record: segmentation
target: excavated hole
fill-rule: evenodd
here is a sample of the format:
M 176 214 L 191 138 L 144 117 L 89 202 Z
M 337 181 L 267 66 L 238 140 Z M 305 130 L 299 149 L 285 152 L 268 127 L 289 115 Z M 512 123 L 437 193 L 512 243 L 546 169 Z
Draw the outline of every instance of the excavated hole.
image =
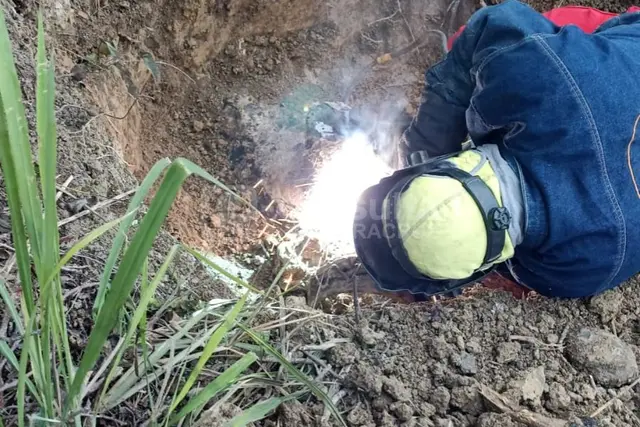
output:
M 119 37 L 112 70 L 87 86 L 100 109 L 125 119 L 107 119 L 118 153 L 138 179 L 142 179 L 158 159 L 184 157 L 204 168 L 258 208 L 266 217 L 280 221 L 275 228 L 249 208 L 235 202 L 220 189 L 197 178 L 187 180 L 168 218 L 169 231 L 185 243 L 221 256 L 261 251 L 264 238 L 280 237 L 296 223 L 290 212 L 301 204 L 312 183 L 319 160 L 337 145 L 307 138 L 304 107 L 318 101 L 346 102 L 366 118 L 367 131 L 377 134 L 387 156 L 391 144 L 387 130 L 400 116 L 410 117 L 418 103 L 425 69 L 442 56 L 441 40 L 426 30 L 442 28 L 449 4 L 444 0 L 429 2 L 403 0 L 401 14 L 396 0 L 343 0 L 321 3 L 310 0 L 269 2 L 239 1 L 217 1 L 207 6 L 191 0 L 179 5 L 166 1 L 163 6 L 142 11 L 150 25 L 136 29 L 135 37 Z M 427 44 L 383 65 L 371 66 L 379 56 L 408 46 L 415 38 Z M 476 6 L 460 1 L 448 23 L 449 33 L 464 21 Z M 149 62 L 143 57 L 151 53 L 160 78 L 151 78 Z M 322 263 L 317 256 L 303 262 Z M 286 280 L 294 280 L 293 272 Z

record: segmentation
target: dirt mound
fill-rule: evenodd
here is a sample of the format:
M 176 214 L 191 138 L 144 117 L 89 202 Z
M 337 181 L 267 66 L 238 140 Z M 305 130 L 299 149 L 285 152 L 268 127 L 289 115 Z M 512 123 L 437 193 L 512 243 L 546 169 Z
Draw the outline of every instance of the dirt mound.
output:
M 432 304 L 370 308 L 364 310 L 362 323 L 356 326 L 346 317 L 337 322 L 353 332 L 348 343 L 337 344 L 325 354 L 335 378 L 342 388 L 342 406 L 348 409 L 346 417 L 350 426 L 552 426 L 561 421 L 570 421 L 576 426 L 619 426 L 636 425 L 640 399 L 625 387 L 638 378 L 638 294 L 639 284 L 631 283 L 621 289 L 607 293 L 591 301 L 555 301 L 544 298 L 516 301 L 511 295 L 479 289 L 470 290 L 464 297 Z M 538 423 L 524 423 L 516 417 L 501 413 L 492 391 L 500 394 L 513 405 L 538 415 Z M 606 409 L 590 417 L 606 404 Z

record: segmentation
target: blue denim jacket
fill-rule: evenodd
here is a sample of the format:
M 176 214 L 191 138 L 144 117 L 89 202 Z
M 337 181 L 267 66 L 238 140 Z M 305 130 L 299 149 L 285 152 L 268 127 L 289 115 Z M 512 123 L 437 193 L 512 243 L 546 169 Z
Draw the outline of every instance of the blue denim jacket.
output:
M 499 5 L 485 8 L 475 13 L 445 59 L 427 71 L 425 97 L 416 118 L 405 134 L 409 150 L 426 149 L 432 156 L 460 150 L 460 144 L 468 133 L 475 145 L 494 142 L 519 175 L 526 208 L 524 240 L 516 249 L 511 273 L 523 284 L 544 295 L 562 297 L 581 297 L 594 295 L 620 284 L 640 271 L 640 195 L 635 184 L 634 172 L 640 182 L 640 141 L 631 142 L 640 108 L 640 13 L 623 14 L 608 21 L 592 34 L 586 34 L 576 26 L 559 27 L 523 3 L 509 0 Z

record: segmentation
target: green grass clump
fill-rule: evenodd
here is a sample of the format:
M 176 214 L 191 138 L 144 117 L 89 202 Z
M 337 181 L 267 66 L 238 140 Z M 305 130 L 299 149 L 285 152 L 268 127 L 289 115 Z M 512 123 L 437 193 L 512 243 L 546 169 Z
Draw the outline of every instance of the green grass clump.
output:
M 243 388 L 258 388 L 269 373 L 258 370 L 259 353 L 269 354 L 304 387 L 296 392 L 253 402 L 229 424 L 236 427 L 264 418 L 283 402 L 310 392 L 325 402 L 340 422 L 344 424 L 334 405 L 324 391 L 244 323 L 268 302 L 265 295 L 256 303 L 247 303 L 249 293 L 258 291 L 237 277 L 233 279 L 247 289 L 247 294 L 236 300 L 218 301 L 166 328 L 150 349 L 146 344 L 149 306 L 170 265 L 180 249 L 203 258 L 191 249 L 176 244 L 169 252 L 153 278 L 149 277 L 148 258 L 154 242 L 184 181 L 194 174 L 236 196 L 212 175 L 186 159 L 160 160 L 140 185 L 130 202 L 125 215 L 90 232 L 61 257 L 60 250 L 56 201 L 57 133 L 54 106 L 55 89 L 53 63 L 47 58 L 42 13 L 38 17 L 36 114 L 38 168 L 34 166 L 23 102 L 4 14 L 0 11 L 0 160 L 11 218 L 12 231 L 20 288 L 19 299 L 13 296 L 6 283 L 0 281 L 0 298 L 22 340 L 16 354 L 6 341 L 0 340 L 0 354 L 18 374 L 15 394 L 17 425 L 96 425 L 98 419 L 140 393 L 146 396 L 150 425 L 172 425 L 190 423 L 213 399 L 225 400 Z M 76 358 L 70 346 L 60 272 L 73 256 L 115 226 L 118 230 L 102 274 L 93 310 L 94 324 L 81 357 Z M 133 229 L 133 225 L 145 197 L 162 174 L 162 180 L 148 210 Z M 218 355 L 227 355 L 232 348 L 235 358 L 227 356 L 222 367 L 203 379 L 205 368 Z M 133 347 L 136 354 L 140 342 L 143 348 L 143 358 L 127 365 L 122 364 L 125 351 Z M 124 334 L 111 350 L 108 339 L 124 317 Z M 132 312 L 123 317 L 123 309 L 132 296 L 136 282 L 141 286 Z M 248 344 L 234 346 L 241 338 L 253 340 L 254 351 L 241 350 Z

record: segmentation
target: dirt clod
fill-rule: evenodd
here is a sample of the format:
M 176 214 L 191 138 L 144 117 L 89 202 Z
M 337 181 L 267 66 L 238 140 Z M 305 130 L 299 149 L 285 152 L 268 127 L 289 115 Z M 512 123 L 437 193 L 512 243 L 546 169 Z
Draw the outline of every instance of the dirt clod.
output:
M 477 387 L 475 386 L 470 386 L 466 387 L 457 387 L 452 390 L 450 404 L 452 408 L 460 410 L 465 413 L 476 416 L 484 412 L 484 403 Z
M 454 427 L 454 424 L 452 420 L 447 418 L 436 418 L 435 423 L 435 427 Z
M 450 403 L 451 398 L 451 394 L 447 388 L 443 386 L 438 386 L 432 393 L 430 402 L 434 405 L 438 414 L 446 414 Z
M 285 298 L 285 306 L 292 309 L 301 310 L 305 310 L 309 308 L 306 304 L 306 299 L 302 296 L 289 296 Z
M 431 338 L 428 341 L 427 346 L 431 356 L 435 359 L 440 360 L 446 359 L 451 352 L 452 351 L 451 347 L 445 340 L 441 335 L 437 337 Z
M 405 402 L 411 400 L 411 394 L 410 392 L 401 381 L 394 377 L 384 377 L 382 381 L 383 381 L 383 390 L 393 398 L 397 401 L 401 402 Z
M 70 71 L 70 75 L 75 81 L 79 82 L 85 79 L 88 71 L 86 66 L 83 64 L 76 64 Z
M 481 415 L 478 419 L 476 425 L 478 427 L 520 427 L 511 420 L 510 416 L 506 414 L 502 414 L 492 413 L 488 412 Z
M 496 361 L 501 364 L 504 364 L 516 361 L 518 358 L 521 348 L 520 343 L 516 342 L 503 342 L 498 345 L 496 352 Z
M 385 410 L 384 410 L 378 415 L 376 425 L 380 427 L 392 427 L 397 425 L 397 421 L 395 417 Z
M 607 323 L 614 319 L 620 309 L 622 303 L 623 297 L 622 293 L 613 291 L 607 291 L 591 299 L 590 304 L 590 308 L 600 316 L 603 323 Z
M 465 347 L 467 352 L 473 354 L 478 354 L 482 352 L 482 345 L 480 339 L 477 337 L 472 337 L 465 343 Z
M 477 372 L 477 366 L 476 359 L 473 355 L 466 352 L 456 353 L 457 354 L 452 355 L 451 360 L 452 364 L 458 368 L 462 374 L 467 375 L 475 375 Z
M 287 402 L 280 406 L 279 411 L 282 417 L 282 422 L 286 425 L 309 425 L 313 422 L 313 418 L 308 408 L 303 405 L 297 401 L 290 401 L 292 402 Z
M 205 126 L 205 125 L 202 121 L 196 120 L 193 123 L 193 128 L 195 132 L 200 132 L 204 130 Z
M 378 396 L 382 392 L 383 382 L 379 375 L 370 367 L 366 365 L 356 365 L 353 370 L 349 374 L 349 379 L 358 387 L 363 389 L 364 391 L 373 396 Z
M 527 375 L 521 388 L 522 394 L 522 398 L 525 402 L 529 402 L 536 406 L 540 404 L 540 399 L 544 391 L 546 381 L 544 367 L 540 366 L 530 371 Z
M 195 425 L 195 427 L 223 427 L 228 421 L 242 412 L 241 408 L 240 408 L 235 405 L 226 403 L 219 406 L 217 406 L 203 413 L 203 414 Z
M 591 384 L 586 383 L 582 383 L 578 385 L 578 393 L 583 399 L 588 400 L 592 400 L 596 399 L 597 393 L 596 391 Z
M 390 410 L 395 414 L 397 418 L 403 421 L 407 421 L 411 419 L 414 413 L 414 411 L 410 404 L 403 402 L 396 402 L 390 406 Z
M 560 383 L 554 382 L 549 386 L 548 399 L 545 405 L 547 409 L 551 411 L 551 412 L 560 413 L 570 407 L 571 403 L 571 399 L 564 386 Z
M 347 421 L 350 425 L 355 427 L 360 426 L 369 425 L 373 423 L 373 418 L 370 411 L 369 411 L 361 405 L 358 405 L 351 410 L 347 416 Z
M 430 417 L 436 414 L 436 407 L 432 404 L 431 403 L 423 402 L 420 406 L 420 408 L 419 412 L 425 417 Z
M 377 332 L 373 330 L 367 325 L 363 323 L 358 330 L 358 337 L 365 345 L 370 346 L 375 346 L 378 341 L 382 340 L 386 335 L 382 332 Z
M 213 228 L 220 228 L 222 225 L 222 220 L 219 215 L 213 214 L 209 216 L 209 225 Z
M 425 417 L 415 417 L 403 424 L 401 427 L 433 427 L 434 425 L 430 419 Z
M 559 342 L 559 338 L 561 338 L 556 334 L 548 334 L 546 338 L 546 342 L 549 344 L 556 344 Z
M 583 328 L 570 338 L 567 349 L 567 356 L 573 363 L 590 373 L 596 382 L 604 387 L 619 387 L 629 383 L 638 376 L 638 367 L 635 354 L 632 347 L 614 335 L 603 330 L 591 328 Z
M 342 367 L 347 366 L 353 364 L 357 360 L 358 356 L 358 349 L 353 342 L 346 343 L 337 345 L 330 350 L 329 355 L 329 361 L 336 366 Z

